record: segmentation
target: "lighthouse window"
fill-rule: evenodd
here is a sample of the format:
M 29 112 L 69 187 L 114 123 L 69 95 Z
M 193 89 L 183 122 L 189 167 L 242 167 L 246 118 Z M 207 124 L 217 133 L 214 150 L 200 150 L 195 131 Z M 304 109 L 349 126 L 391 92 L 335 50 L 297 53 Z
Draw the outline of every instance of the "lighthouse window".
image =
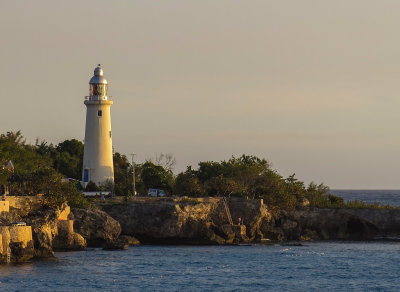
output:
M 111 131 L 109 131 L 109 132 L 109 136 L 111 139 L 112 135 Z
M 91 84 L 90 87 L 90 94 L 91 96 L 96 95 L 105 96 L 107 95 L 107 91 L 108 87 L 107 84 Z
M 98 116 L 101 117 L 102 115 L 102 110 L 98 110 Z

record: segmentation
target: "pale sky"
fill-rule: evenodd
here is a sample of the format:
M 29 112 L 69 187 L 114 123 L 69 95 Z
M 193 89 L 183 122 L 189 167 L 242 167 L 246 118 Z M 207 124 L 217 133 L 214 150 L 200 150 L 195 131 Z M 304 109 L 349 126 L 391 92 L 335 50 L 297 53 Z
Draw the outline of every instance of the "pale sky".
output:
M 295 173 L 300 180 L 322 182 L 333 188 L 367 188 L 400 189 L 400 1 L 337 1 L 198 0 L 128 1 L 34 1 L 0 0 L 0 66 L 1 94 L 0 133 L 20 129 L 32 144 L 36 137 L 55 143 L 68 139 L 84 140 L 85 116 L 84 96 L 88 94 L 88 83 L 96 64 L 101 62 L 114 102 L 112 109 L 113 144 L 116 151 L 126 154 L 135 152 L 139 163 L 161 152 L 173 154 L 177 161 L 175 173 L 201 161 L 229 159 L 232 155 L 251 154 L 268 159 L 283 177 Z

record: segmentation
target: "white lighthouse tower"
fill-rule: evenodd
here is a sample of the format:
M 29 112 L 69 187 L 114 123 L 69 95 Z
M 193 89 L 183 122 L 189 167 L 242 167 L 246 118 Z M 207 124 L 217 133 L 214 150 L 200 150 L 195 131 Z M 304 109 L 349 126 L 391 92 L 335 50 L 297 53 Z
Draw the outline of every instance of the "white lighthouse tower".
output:
M 108 87 L 108 83 L 103 74 L 103 70 L 99 64 L 94 71 L 94 75 L 89 82 L 90 88 L 90 94 L 85 99 L 84 103 L 87 108 L 84 146 L 83 169 L 83 184 L 85 187 L 90 180 L 98 185 L 109 181 L 114 182 L 113 157 L 112 143 L 111 120 L 110 108 L 113 102 L 107 95 Z

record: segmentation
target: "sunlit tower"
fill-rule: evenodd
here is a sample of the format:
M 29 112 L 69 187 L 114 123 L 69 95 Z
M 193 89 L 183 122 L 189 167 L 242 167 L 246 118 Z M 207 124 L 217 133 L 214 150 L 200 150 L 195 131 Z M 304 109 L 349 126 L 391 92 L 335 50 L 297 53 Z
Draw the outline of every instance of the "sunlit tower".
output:
M 103 70 L 99 64 L 94 71 L 94 75 L 89 81 L 90 89 L 89 96 L 85 97 L 84 104 L 87 106 L 83 164 L 83 172 L 82 179 L 85 187 L 90 180 L 98 185 L 109 181 L 114 182 L 113 157 L 111 122 L 111 118 L 110 109 L 113 102 L 107 95 L 108 87 L 108 83 L 103 74 Z

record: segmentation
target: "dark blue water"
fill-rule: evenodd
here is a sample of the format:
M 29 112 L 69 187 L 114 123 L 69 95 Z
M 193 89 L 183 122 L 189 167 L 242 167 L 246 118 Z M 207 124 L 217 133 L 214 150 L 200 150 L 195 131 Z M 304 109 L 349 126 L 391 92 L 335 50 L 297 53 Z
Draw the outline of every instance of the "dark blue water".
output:
M 376 242 L 364 243 L 318 242 L 316 243 L 307 243 L 303 246 L 264 246 L 260 245 L 250 246 L 150 246 L 130 247 L 127 251 L 105 251 L 98 249 L 82 252 L 57 253 L 58 261 L 42 261 L 19 265 L 0 266 L 0 290 L 5 291 L 187 291 L 319 291 L 323 290 L 338 291 L 399 291 L 398 276 L 400 272 L 400 244 Z
M 343 197 L 347 201 L 352 201 L 356 200 L 361 201 L 368 203 L 379 203 L 382 205 L 400 206 L 400 190 L 330 190 L 335 195 Z
M 56 253 L 57 259 L 49 261 L 39 261 L 18 265 L 0 265 L 0 291 L 323 291 L 400 291 L 398 276 L 400 272 L 400 242 L 310 242 L 303 246 L 267 245 L 237 246 L 146 246 L 132 247 L 125 251 L 104 251 L 100 249 L 91 249 L 85 252 Z M 400 191 L 355 191 L 335 190 L 335 194 L 343 196 L 347 200 L 359 200 L 400 206 Z

